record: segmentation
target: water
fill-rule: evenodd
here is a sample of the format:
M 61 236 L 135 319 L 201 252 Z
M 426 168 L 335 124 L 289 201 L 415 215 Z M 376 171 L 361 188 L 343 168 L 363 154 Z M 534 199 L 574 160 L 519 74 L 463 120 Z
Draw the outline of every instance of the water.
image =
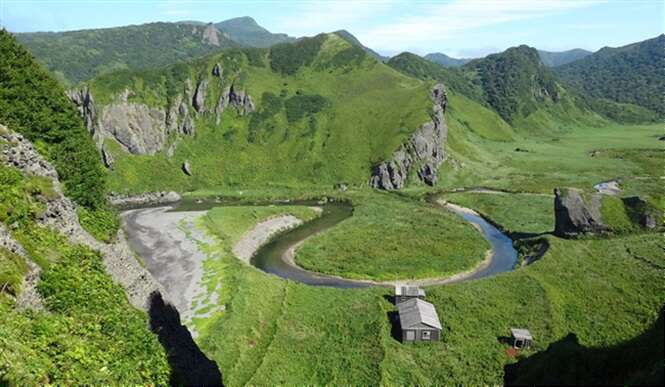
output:
M 231 202 L 211 199 L 202 199 L 198 201 L 186 200 L 172 211 L 200 211 L 219 206 L 240 205 L 319 205 L 323 210 L 321 216 L 294 229 L 278 235 L 270 242 L 260 248 L 252 259 L 251 264 L 265 272 L 287 279 L 314 286 L 327 286 L 341 288 L 358 288 L 371 286 L 376 284 L 370 281 L 352 280 L 307 271 L 285 261 L 284 256 L 289 249 L 300 244 L 308 238 L 337 225 L 353 215 L 353 208 L 351 204 L 343 202 L 332 202 L 324 204 L 320 204 L 315 201 L 248 202 L 236 201 Z M 442 283 L 454 283 L 480 279 L 513 270 L 517 261 L 517 253 L 513 246 L 511 239 L 479 215 L 448 206 L 448 209 L 480 229 L 485 239 L 490 243 L 492 251 L 489 264 L 469 275 L 452 280 L 431 280 L 431 284 Z M 131 229 L 126 231 L 131 234 Z

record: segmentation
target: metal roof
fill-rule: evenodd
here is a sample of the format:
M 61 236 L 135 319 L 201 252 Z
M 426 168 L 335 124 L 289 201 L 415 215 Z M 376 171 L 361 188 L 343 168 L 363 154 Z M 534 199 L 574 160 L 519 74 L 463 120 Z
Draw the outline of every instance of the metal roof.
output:
M 511 328 L 510 330 L 513 337 L 520 339 L 533 340 L 533 338 L 529 331 L 527 329 L 523 329 Z
M 398 296 L 411 296 L 416 297 L 420 296 L 425 297 L 425 291 L 416 286 L 401 285 L 397 285 L 396 287 L 395 285 L 395 295 Z
M 434 328 L 442 329 L 435 307 L 431 303 L 415 298 L 399 304 L 397 306 L 399 314 L 401 326 L 403 328 L 410 328 L 415 327 L 420 324 L 424 324 Z

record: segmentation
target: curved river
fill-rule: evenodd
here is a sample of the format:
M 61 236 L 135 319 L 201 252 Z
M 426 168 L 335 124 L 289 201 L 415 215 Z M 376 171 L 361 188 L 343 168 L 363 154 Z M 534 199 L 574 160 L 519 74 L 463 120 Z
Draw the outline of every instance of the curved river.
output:
M 252 264 L 263 271 L 287 279 L 315 286 L 326 286 L 342 288 L 355 288 L 382 285 L 387 286 L 396 282 L 411 283 L 422 286 L 454 283 L 478 279 L 513 270 L 517 261 L 517 253 L 513 246 L 511 239 L 472 210 L 452 205 L 433 203 L 453 212 L 475 226 L 491 245 L 491 255 L 474 270 L 448 278 L 438 278 L 410 281 L 396 281 L 378 282 L 346 279 L 305 270 L 293 264 L 292 259 L 288 258 L 307 238 L 327 230 L 353 215 L 353 208 L 350 204 L 342 202 L 332 202 L 322 205 L 312 201 L 292 201 L 294 202 L 264 203 L 253 203 L 257 205 L 280 204 L 319 205 L 323 210 L 321 216 L 294 229 L 277 235 L 272 241 L 262 246 L 251 260 Z M 205 210 L 218 206 L 241 204 L 246 205 L 248 203 L 222 203 L 210 201 L 200 203 L 184 202 L 171 211 L 182 211 Z M 126 231 L 132 236 L 131 224 Z

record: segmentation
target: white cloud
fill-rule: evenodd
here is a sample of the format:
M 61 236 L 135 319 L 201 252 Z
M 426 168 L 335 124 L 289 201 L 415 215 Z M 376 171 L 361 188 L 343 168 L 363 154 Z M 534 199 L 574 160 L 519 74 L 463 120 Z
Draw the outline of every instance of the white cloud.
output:
M 536 1 L 522 0 L 492 1 L 474 0 L 456 0 L 445 3 L 417 3 L 418 13 L 399 18 L 396 22 L 386 24 L 358 32 L 358 37 L 368 46 L 381 50 L 388 50 L 400 47 L 417 46 L 419 42 L 445 41 L 459 36 L 461 32 L 492 25 L 514 21 L 538 18 L 573 9 L 586 7 L 602 2 L 595 0 L 568 1 L 564 0 L 540 0 Z
M 288 4 L 293 7 L 288 15 L 276 18 L 275 24 L 278 30 L 288 31 L 290 35 L 300 36 L 313 35 L 322 32 L 329 32 L 341 29 L 349 29 L 377 16 L 381 13 L 388 11 L 396 4 L 396 0 L 332 1 L 319 0 L 315 1 L 304 1 Z

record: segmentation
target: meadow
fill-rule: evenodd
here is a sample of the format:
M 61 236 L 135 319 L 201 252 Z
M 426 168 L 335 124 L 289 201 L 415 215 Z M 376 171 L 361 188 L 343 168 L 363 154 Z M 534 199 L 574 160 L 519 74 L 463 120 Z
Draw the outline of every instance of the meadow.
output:
M 217 361 L 224 373 L 224 382 L 229 385 L 276 383 L 354 384 L 401 383 L 499 384 L 503 382 L 505 366 L 516 362 L 505 354 L 505 345 L 498 340 L 507 335 L 510 327 L 528 327 L 536 338 L 534 348 L 519 355 L 518 361 L 539 354 L 571 333 L 576 334 L 580 347 L 598 349 L 622 345 L 651 327 L 657 318 L 665 292 L 665 261 L 660 253 L 665 246 L 662 239 L 644 234 L 591 240 L 565 240 L 546 235 L 550 248 L 544 256 L 533 264 L 495 277 L 460 284 L 427 288 L 428 300 L 436 305 L 444 327 L 442 341 L 428 344 L 402 344 L 393 337 L 389 314 L 395 310 L 387 298 L 392 290 L 378 287 L 358 290 L 312 287 L 280 279 L 242 263 L 230 253 L 229 238 L 220 237 L 217 245 L 206 247 L 216 257 L 205 263 L 209 278 L 220 282 L 219 296 L 226 309 L 196 323 L 201 335 L 197 340 L 204 352 Z M 642 375 L 634 368 L 628 367 L 617 372 L 615 381 L 634 376 L 649 381 L 650 374 Z M 246 207 L 222 221 L 235 224 L 255 210 Z M 643 360 L 655 364 L 662 360 L 662 356 Z M 658 355 L 657 342 L 652 352 Z

